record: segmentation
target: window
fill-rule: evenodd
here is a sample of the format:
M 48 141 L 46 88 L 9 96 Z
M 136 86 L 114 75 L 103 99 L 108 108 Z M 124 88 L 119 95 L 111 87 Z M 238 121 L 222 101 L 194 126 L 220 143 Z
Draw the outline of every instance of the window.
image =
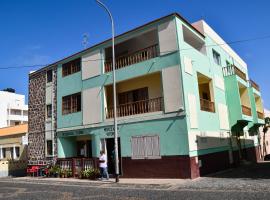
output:
M 52 105 L 50 104 L 46 106 L 46 111 L 47 119 L 52 117 Z
M 52 81 L 52 70 L 48 70 L 47 73 L 47 83 L 53 82 Z
M 16 158 L 19 158 L 20 156 L 20 147 L 15 147 Z
M 136 137 L 132 137 L 131 142 L 132 140 L 132 159 L 149 159 L 160 158 L 160 145 L 159 136 L 134 136 Z
M 221 61 L 220 54 L 213 49 L 213 57 L 214 61 L 217 65 L 221 65 Z
M 120 106 L 122 104 L 124 104 L 140 101 L 149 99 L 148 98 L 148 88 L 146 87 L 144 88 L 142 88 L 134 90 L 121 93 L 118 94 L 118 98 Z
M 3 158 L 6 158 L 6 153 L 7 149 L 6 148 L 2 148 L 2 152 Z
M 52 140 L 46 140 L 46 155 L 48 156 L 52 156 L 53 154 L 53 145 Z
M 231 66 L 231 63 L 230 62 L 226 60 L 226 66 L 229 67 Z
M 80 71 L 81 69 L 81 59 L 79 58 L 77 59 L 76 59 L 62 65 L 62 76 L 64 77 Z
M 81 93 L 77 93 L 75 94 L 66 96 L 62 98 L 62 113 L 63 115 L 71 113 L 73 113 L 81 111 Z

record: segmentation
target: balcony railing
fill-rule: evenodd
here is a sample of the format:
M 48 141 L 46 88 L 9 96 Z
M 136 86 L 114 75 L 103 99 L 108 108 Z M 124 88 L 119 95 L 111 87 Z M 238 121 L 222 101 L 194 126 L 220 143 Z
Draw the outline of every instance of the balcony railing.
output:
M 209 112 L 215 112 L 215 106 L 214 102 L 212 102 L 208 100 L 204 99 L 200 99 L 200 104 L 201 110 Z
M 163 110 L 163 98 L 161 97 L 157 98 L 151 99 L 146 100 L 138 101 L 130 103 L 118 105 L 117 108 L 117 116 L 120 117 L 147 113 L 161 111 Z M 114 117 L 114 112 L 113 107 L 108 107 L 106 110 L 106 118 L 109 119 Z
M 96 160 L 92 158 L 59 158 L 58 161 L 57 161 L 61 169 L 66 170 L 71 170 L 72 172 L 72 176 L 75 177 L 79 176 L 79 175 L 82 170 L 86 170 L 90 168 L 97 168 L 98 166 Z
M 228 67 L 223 67 L 222 69 L 224 77 L 225 76 L 235 75 L 235 74 L 244 80 L 247 81 L 246 74 L 240 70 L 240 69 L 235 66 L 226 66 Z
M 257 111 L 257 115 L 259 119 L 264 119 L 264 113 Z
M 141 50 L 135 52 L 130 54 L 117 57 L 116 56 L 115 69 L 119 69 L 127 66 L 141 62 L 158 56 L 158 52 L 157 49 L 158 45 L 156 44 L 154 45 Z M 113 70 L 112 61 L 113 60 L 109 60 L 105 62 L 105 72 L 109 72 Z
M 251 110 L 252 109 L 246 106 L 242 105 L 242 112 L 244 115 L 251 116 L 252 115 Z
M 258 91 L 260 91 L 260 89 L 259 85 L 252 80 L 249 80 L 250 86 L 254 88 Z

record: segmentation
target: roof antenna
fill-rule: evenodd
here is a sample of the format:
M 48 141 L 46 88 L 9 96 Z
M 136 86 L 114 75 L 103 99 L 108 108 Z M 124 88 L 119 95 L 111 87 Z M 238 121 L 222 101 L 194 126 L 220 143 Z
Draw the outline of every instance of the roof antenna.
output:
M 88 33 L 84 33 L 83 36 L 82 44 L 84 49 L 86 49 L 89 43 L 89 34 Z

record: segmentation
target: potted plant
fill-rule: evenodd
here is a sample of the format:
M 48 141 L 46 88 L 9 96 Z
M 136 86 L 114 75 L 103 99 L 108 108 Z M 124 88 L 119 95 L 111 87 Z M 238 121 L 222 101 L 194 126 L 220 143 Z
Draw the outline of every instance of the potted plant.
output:
M 100 175 L 100 173 L 98 169 L 94 168 L 90 168 L 89 170 L 89 174 L 88 178 L 92 180 L 93 180 L 97 179 Z
M 68 169 L 66 170 L 67 178 L 72 177 L 73 173 L 72 175 L 72 170 L 70 169 Z

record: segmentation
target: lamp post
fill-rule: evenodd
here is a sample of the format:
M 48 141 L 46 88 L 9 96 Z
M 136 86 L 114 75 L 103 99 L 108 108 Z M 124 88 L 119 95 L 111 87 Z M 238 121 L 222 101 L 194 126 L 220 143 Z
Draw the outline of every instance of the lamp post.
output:
M 113 80 L 113 93 L 114 119 L 114 140 L 115 144 L 114 148 L 115 158 L 115 182 L 119 182 L 119 163 L 118 146 L 118 135 L 117 124 L 117 120 L 116 101 L 116 87 L 115 68 L 115 48 L 114 35 L 115 37 L 114 28 L 114 21 L 112 15 L 110 11 L 105 4 L 103 4 L 100 0 L 96 0 L 96 1 L 101 7 L 105 9 L 108 14 L 110 18 L 111 23 L 112 35 L 112 54 Z

